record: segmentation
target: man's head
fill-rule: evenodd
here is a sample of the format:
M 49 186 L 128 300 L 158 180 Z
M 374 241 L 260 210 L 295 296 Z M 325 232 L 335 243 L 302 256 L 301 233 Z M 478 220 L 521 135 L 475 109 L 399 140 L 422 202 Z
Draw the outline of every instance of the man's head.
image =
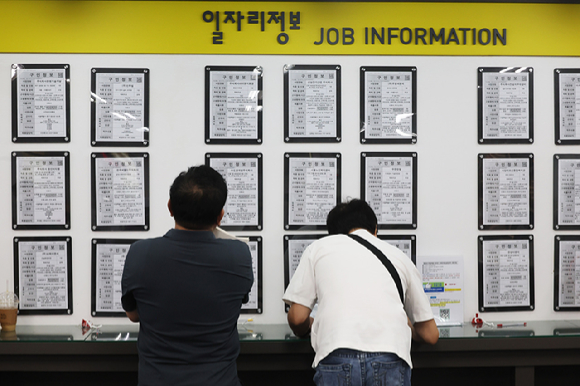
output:
M 222 176 L 216 171 L 208 166 L 201 165 L 199 166 L 191 167 L 185 172 L 180 173 L 173 183 L 170 189 L 170 194 L 169 209 L 177 224 L 184 228 L 192 230 L 207 230 L 211 229 L 218 224 L 221 219 L 222 213 L 227 197 L 227 186 Z
M 377 218 L 371 207 L 363 200 L 355 199 L 345 203 L 341 203 L 331 210 L 327 217 L 327 224 L 329 235 L 340 234 L 347 234 L 354 229 L 361 228 L 366 230 L 373 234 L 375 234 L 377 227 Z

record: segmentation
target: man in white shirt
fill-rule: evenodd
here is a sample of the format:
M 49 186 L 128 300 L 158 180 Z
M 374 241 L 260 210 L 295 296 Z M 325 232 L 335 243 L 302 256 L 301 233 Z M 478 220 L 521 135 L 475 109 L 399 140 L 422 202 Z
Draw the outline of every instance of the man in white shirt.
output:
M 401 251 L 377 238 L 377 219 L 372 209 L 365 201 L 357 199 L 340 204 L 329 213 L 327 220 L 329 235 L 313 243 L 306 249 L 282 299 L 290 306 L 288 317 L 289 325 L 297 336 L 303 336 L 311 332 L 311 343 L 316 354 L 313 365 L 316 369 L 314 380 L 318 386 L 340 386 L 348 379 L 353 386 L 365 384 L 388 386 L 395 385 L 410 386 L 411 370 L 412 365 L 410 355 L 411 339 L 432 344 L 437 342 L 439 335 L 428 300 L 423 290 L 420 274 L 409 258 Z M 383 253 L 392 264 L 402 286 L 402 294 L 398 291 L 396 280 L 377 256 L 362 243 L 369 243 Z M 319 308 L 314 319 L 309 316 L 316 302 Z M 348 235 L 362 238 L 361 243 Z

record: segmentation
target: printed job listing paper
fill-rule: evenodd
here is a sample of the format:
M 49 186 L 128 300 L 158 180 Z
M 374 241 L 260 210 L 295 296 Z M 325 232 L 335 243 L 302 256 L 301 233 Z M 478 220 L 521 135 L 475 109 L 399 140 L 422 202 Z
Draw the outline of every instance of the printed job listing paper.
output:
M 210 166 L 220 173 L 226 181 L 228 189 L 228 198 L 224 209 L 225 213 L 221 223 L 222 227 L 226 228 L 230 226 L 261 226 L 260 221 L 260 193 L 259 184 L 261 172 L 259 158 L 255 156 L 248 155 L 247 157 L 241 155 L 234 158 L 222 157 L 212 154 L 210 158 Z
M 258 139 L 258 126 L 259 112 L 261 108 L 260 103 L 258 82 L 261 75 L 261 68 L 251 71 L 231 71 L 211 70 L 209 76 L 209 101 L 205 102 L 209 104 L 209 139 Z
M 67 309 L 69 304 L 68 271 L 70 269 L 68 265 L 67 242 L 63 241 L 20 241 L 18 247 L 20 306 L 20 310 L 48 310 Z
M 118 73 L 98 72 L 96 76 L 96 89 L 93 97 L 96 108 L 95 124 L 96 132 L 95 141 L 100 142 L 143 142 L 146 131 L 150 129 L 145 126 L 145 83 L 146 73 Z

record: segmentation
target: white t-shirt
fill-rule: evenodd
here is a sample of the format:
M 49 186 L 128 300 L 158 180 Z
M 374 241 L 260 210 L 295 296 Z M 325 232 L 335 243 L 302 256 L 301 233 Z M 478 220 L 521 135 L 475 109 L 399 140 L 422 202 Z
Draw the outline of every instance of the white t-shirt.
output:
M 358 230 L 352 233 L 360 236 L 381 250 L 397 270 L 401 279 L 405 301 L 403 308 L 395 283 L 387 269 L 375 255 L 364 246 L 345 235 L 336 235 L 325 237 L 312 243 L 305 251 L 282 299 L 287 303 L 294 302 L 310 308 L 318 301 L 318 308 L 311 331 L 311 342 L 315 352 L 314 367 L 331 352 L 339 348 L 345 348 L 368 352 L 387 352 L 396 354 L 412 367 L 410 355 L 411 331 L 407 323 L 407 315 L 412 323 L 431 320 L 433 316 L 428 299 L 423 290 L 421 276 L 409 257 L 395 247 L 375 237 L 365 230 Z

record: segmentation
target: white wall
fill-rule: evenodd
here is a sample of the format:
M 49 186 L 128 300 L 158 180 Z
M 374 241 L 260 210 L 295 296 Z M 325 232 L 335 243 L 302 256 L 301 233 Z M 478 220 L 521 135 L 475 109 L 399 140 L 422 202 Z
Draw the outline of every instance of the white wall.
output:
M 543 320 L 574 319 L 580 317 L 580 312 L 553 312 L 553 242 L 555 233 L 552 229 L 552 158 L 555 153 L 580 153 L 580 149 L 573 146 L 554 146 L 553 68 L 580 68 L 580 58 L 526 57 L 456 57 L 290 56 L 134 55 L 82 55 L 2 54 L 0 58 L 0 66 L 5 72 L 0 81 L 0 126 L 4 132 L 0 147 L 0 196 L 3 208 L 0 212 L 1 235 L 0 242 L 0 290 L 7 279 L 13 280 L 13 236 L 69 235 L 73 240 L 73 316 L 19 316 L 19 324 L 79 324 L 83 318 L 99 323 L 117 324 L 130 323 L 123 318 L 92 318 L 90 314 L 91 238 L 142 238 L 162 235 L 174 225 L 166 209 L 169 187 L 175 176 L 189 166 L 204 163 L 205 152 L 262 152 L 264 156 L 264 224 L 262 232 L 243 232 L 263 236 L 263 260 L 264 302 L 262 315 L 242 315 L 243 320 L 251 316 L 255 323 L 286 323 L 282 297 L 283 291 L 283 235 L 287 233 L 283 228 L 283 152 L 342 152 L 342 199 L 360 195 L 360 153 L 364 151 L 418 151 L 418 228 L 414 231 L 381 231 L 385 233 L 417 234 L 417 255 L 446 255 L 463 256 L 465 269 L 464 319 L 469 321 L 477 310 L 477 236 L 497 234 L 533 234 L 535 238 L 535 312 L 483 313 L 485 320 Z M 150 152 L 151 230 L 147 232 L 92 232 L 90 225 L 90 152 L 119 151 L 126 148 L 94 148 L 90 146 L 90 71 L 91 67 L 134 67 L 150 69 L 150 146 L 142 151 Z M 11 108 L 10 67 L 11 63 L 67 63 L 71 65 L 71 142 L 67 144 L 12 144 L 11 139 Z M 71 229 L 67 231 L 12 231 L 11 226 L 11 151 L 51 151 L 71 152 Z M 204 69 L 205 65 L 259 65 L 264 68 L 263 145 L 205 145 L 204 140 Z M 325 144 L 286 144 L 283 140 L 283 64 L 340 64 L 342 68 L 342 142 Z M 416 66 L 418 87 L 418 143 L 414 145 L 362 145 L 359 141 L 359 67 L 364 66 Z M 477 226 L 477 155 L 481 152 L 489 153 L 532 152 L 535 156 L 535 229 L 530 231 L 479 232 Z M 477 145 L 477 66 L 526 66 L 534 68 L 535 143 L 531 145 Z

